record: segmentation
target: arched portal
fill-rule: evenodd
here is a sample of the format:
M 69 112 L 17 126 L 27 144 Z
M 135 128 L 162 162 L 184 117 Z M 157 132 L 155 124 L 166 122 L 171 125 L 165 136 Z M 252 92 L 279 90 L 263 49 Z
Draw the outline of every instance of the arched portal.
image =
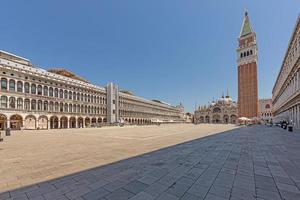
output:
M 85 127 L 89 127 L 90 125 L 90 119 L 91 118 L 87 117 L 85 119 Z
M 217 114 L 213 116 L 212 122 L 215 123 L 221 123 L 220 117 L 221 116 Z
M 29 129 L 33 130 L 31 129 L 36 129 L 36 120 L 35 116 L 31 115 L 27 115 L 29 116 L 26 116 L 24 126 L 25 129 Z
M 205 118 L 205 123 L 210 123 L 210 118 L 211 117 L 207 116 Z
M 91 123 L 93 127 L 95 127 L 97 123 L 97 119 L 96 118 L 92 118 Z
M 231 115 L 230 118 L 230 123 L 235 124 L 237 123 L 237 116 L 235 115 Z
M 71 117 L 69 121 L 70 127 L 71 128 L 76 128 L 76 118 L 75 117 Z
M 38 124 L 37 128 L 40 129 L 48 129 L 48 118 L 45 116 L 40 116 L 38 119 Z
M 105 117 L 103 120 L 103 123 L 106 123 L 107 121 L 107 119 Z
M 100 116 L 98 119 L 98 123 L 101 124 L 102 122 L 102 118 Z
M 204 123 L 204 117 L 202 115 L 199 120 L 200 123 Z
M 60 122 L 61 128 L 65 129 L 68 128 L 68 118 L 64 116 L 62 118 L 61 116 Z
M 78 128 L 83 128 L 83 123 L 84 125 L 83 121 L 83 118 L 82 117 L 78 117 L 77 121 L 78 123 Z
M 228 115 L 224 115 L 223 118 L 223 122 L 224 124 L 228 124 L 229 122 L 229 116 Z
M 16 114 L 14 116 L 13 114 L 10 118 L 10 128 L 13 130 L 20 130 L 23 125 L 23 120 L 21 116 Z
M 59 125 L 58 121 L 58 117 L 57 116 L 53 116 L 51 117 L 50 118 L 50 128 L 53 129 L 58 129 L 59 128 L 58 123 Z
M 7 126 L 7 118 L 4 114 L 0 114 L 0 130 L 5 130 Z

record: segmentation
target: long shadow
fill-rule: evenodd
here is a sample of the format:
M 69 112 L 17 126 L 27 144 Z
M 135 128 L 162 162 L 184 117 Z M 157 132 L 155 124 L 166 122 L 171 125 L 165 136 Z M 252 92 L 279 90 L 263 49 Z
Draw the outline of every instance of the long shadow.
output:
M 64 199 L 61 197 L 66 197 L 65 199 L 76 199 L 84 194 L 92 193 L 96 191 L 98 195 L 97 198 L 90 198 L 88 197 L 80 199 L 100 199 L 101 195 L 106 196 L 128 184 L 135 181 L 141 183 L 140 185 L 136 184 L 136 188 L 150 185 L 152 181 L 149 179 L 158 180 L 163 176 L 167 174 L 174 169 L 183 166 L 195 165 L 200 162 L 194 163 L 192 159 L 196 156 L 200 156 L 199 153 L 203 152 L 212 152 L 223 139 L 228 137 L 238 130 L 245 129 L 247 128 L 242 127 L 192 140 L 139 155 L 100 166 L 88 169 L 78 172 L 53 179 L 14 189 L 0 192 L 0 200 L 5 199 Z M 135 195 L 135 192 L 130 191 L 131 195 Z M 100 193 L 98 189 L 102 189 Z M 127 194 L 119 194 L 123 196 Z M 141 179 L 145 179 L 140 182 Z

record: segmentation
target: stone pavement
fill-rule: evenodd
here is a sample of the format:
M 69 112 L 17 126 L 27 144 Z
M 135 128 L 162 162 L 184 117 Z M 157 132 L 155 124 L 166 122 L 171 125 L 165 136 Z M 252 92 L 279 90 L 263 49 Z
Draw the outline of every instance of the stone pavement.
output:
M 255 199 L 259 200 L 300 199 L 300 134 L 287 132 L 277 127 L 254 126 L 237 129 L 198 139 L 114 163 L 34 185 L 27 187 L 6 192 L 0 194 L 0 199 L 29 199 L 33 200 L 46 199 L 52 200 L 75 199 L 86 199 L 121 200 L 125 199 L 138 200 L 150 200 L 154 199 L 163 200 L 196 200 L 200 199 L 211 200 L 221 200 L 230 199 L 235 200 L 244 199 L 248 200 Z

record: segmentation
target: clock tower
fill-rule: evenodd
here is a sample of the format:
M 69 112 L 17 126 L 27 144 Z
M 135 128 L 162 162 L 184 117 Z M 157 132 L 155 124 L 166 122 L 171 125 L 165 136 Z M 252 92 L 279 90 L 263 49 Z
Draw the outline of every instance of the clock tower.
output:
M 250 118 L 258 116 L 258 91 L 257 68 L 257 64 L 258 60 L 257 53 L 258 53 L 257 49 L 256 36 L 255 32 L 253 32 L 247 12 L 245 14 L 240 34 L 238 41 L 237 55 L 238 57 L 237 61 L 238 67 L 238 107 L 239 117 L 245 117 Z

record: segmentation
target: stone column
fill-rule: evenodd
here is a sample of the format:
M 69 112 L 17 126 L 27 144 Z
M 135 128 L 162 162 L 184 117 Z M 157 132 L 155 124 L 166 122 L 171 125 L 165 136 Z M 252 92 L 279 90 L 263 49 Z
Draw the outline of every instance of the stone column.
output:
M 50 121 L 50 117 L 48 120 L 48 127 L 46 128 L 51 129 L 50 124 L 51 126 Z

